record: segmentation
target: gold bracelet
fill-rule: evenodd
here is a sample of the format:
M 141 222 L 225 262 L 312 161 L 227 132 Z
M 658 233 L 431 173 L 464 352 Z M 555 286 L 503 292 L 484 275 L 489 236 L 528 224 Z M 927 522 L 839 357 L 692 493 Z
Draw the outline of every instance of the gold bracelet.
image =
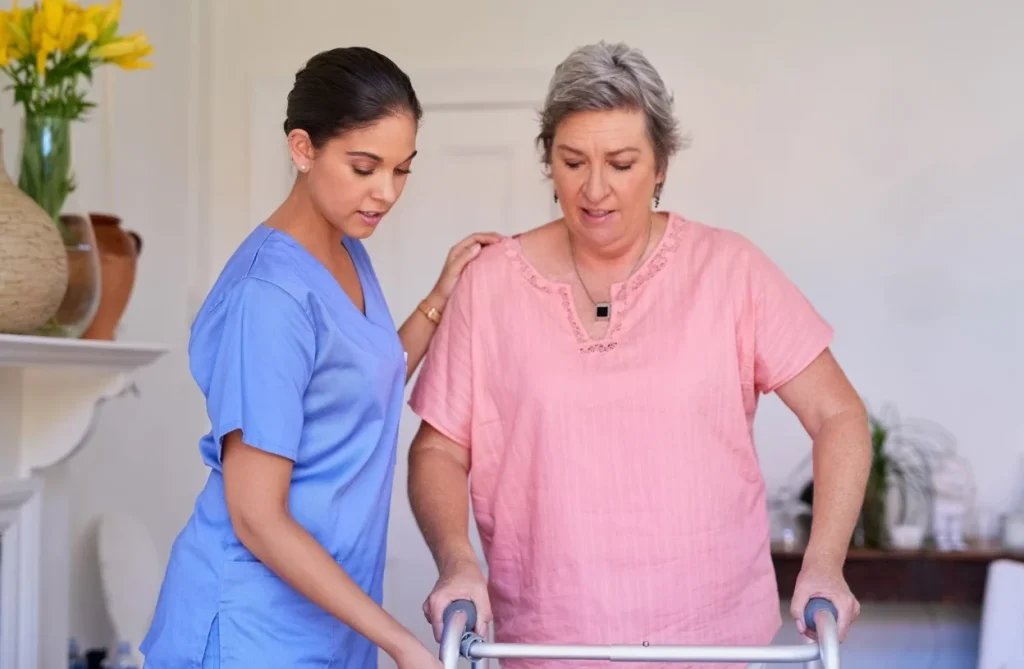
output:
M 424 300 L 418 305 L 418 309 L 422 314 L 436 325 L 439 325 L 441 321 L 441 311 L 430 305 Z

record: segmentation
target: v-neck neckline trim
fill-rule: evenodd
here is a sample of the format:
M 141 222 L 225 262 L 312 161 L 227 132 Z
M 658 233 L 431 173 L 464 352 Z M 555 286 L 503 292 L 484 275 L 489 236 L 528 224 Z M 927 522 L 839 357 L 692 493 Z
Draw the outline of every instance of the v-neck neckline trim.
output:
M 527 257 L 517 236 L 509 237 L 502 241 L 507 257 L 533 287 L 543 292 L 556 294 L 560 297 L 562 305 L 580 351 L 585 353 L 610 351 L 618 347 L 618 337 L 623 326 L 637 291 L 659 273 L 668 261 L 668 257 L 678 249 L 685 233 L 690 227 L 687 219 L 672 212 L 665 212 L 668 218 L 665 229 L 648 257 L 642 261 L 631 276 L 610 286 L 613 295 L 611 316 L 604 334 L 598 337 L 592 336 L 587 330 L 575 303 L 570 282 L 548 278 L 539 271 Z

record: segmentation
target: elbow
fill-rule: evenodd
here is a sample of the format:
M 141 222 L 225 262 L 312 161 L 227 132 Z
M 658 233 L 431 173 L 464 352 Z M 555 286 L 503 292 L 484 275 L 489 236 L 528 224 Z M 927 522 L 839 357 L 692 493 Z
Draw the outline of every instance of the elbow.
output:
M 854 395 L 844 401 L 821 412 L 820 417 L 815 422 L 815 428 L 809 431 L 812 438 L 817 442 L 821 436 L 841 433 L 848 437 L 842 441 L 867 442 L 870 436 L 868 412 L 863 402 L 859 397 Z
M 410 447 L 408 461 L 410 476 L 421 472 L 425 469 L 431 469 L 436 463 L 445 466 L 454 466 L 468 476 L 470 466 L 469 449 L 452 440 L 424 421 L 421 425 Z
M 240 499 L 234 499 L 228 495 L 227 504 L 229 516 L 233 530 L 240 543 L 254 555 L 260 557 L 264 552 L 264 548 L 270 541 L 269 537 L 273 536 L 288 517 L 287 510 L 264 502 L 259 502 L 244 496 Z
M 417 505 L 423 496 L 432 497 L 436 488 L 462 487 L 468 483 L 470 464 L 469 450 L 450 439 L 423 421 L 409 449 L 407 490 L 413 505 Z

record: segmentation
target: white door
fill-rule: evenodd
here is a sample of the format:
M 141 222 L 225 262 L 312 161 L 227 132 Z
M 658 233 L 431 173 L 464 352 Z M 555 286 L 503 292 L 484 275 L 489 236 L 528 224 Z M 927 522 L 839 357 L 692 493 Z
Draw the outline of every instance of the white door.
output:
M 537 133 L 536 109 L 524 105 L 517 108 L 428 108 L 418 140 L 419 152 L 401 202 L 367 243 L 396 320 L 407 317 L 435 283 L 449 248 L 460 239 L 474 231 L 494 231 L 509 235 L 543 223 L 556 215 L 551 188 L 544 178 L 532 140 Z M 408 447 L 420 421 L 406 406 L 399 443 L 399 455 L 393 499 L 386 578 L 385 608 L 435 648 L 431 633 L 420 607 L 436 581 L 437 571 L 411 514 L 406 489 Z M 479 553 L 479 544 L 474 526 L 471 537 Z M 381 660 L 383 667 L 394 666 L 382 653 Z
M 538 131 L 537 112 L 543 98 L 546 76 L 530 72 L 449 74 L 411 75 L 426 112 L 417 140 L 418 155 L 401 199 L 366 244 L 396 322 L 399 326 L 435 284 L 450 246 L 474 231 L 491 231 L 509 234 L 535 227 L 558 215 L 550 183 L 544 178 L 534 140 Z M 398 450 L 386 572 L 385 608 L 431 648 L 437 648 L 420 607 L 436 581 L 436 568 L 412 516 L 406 490 L 408 448 L 420 420 L 405 406 Z M 283 77 L 257 82 L 253 89 L 250 125 L 250 220 L 257 221 L 269 213 L 286 195 L 294 177 L 280 125 L 290 81 Z M 382 669 L 394 666 L 389 657 L 381 653 Z M 480 551 L 474 526 L 470 537 Z

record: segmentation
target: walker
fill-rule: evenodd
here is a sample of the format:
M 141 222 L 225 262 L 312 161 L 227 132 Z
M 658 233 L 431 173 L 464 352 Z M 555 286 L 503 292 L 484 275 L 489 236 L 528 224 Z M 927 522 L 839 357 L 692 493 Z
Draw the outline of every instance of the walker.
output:
M 446 669 L 457 669 L 460 657 L 466 657 L 476 667 L 479 661 L 487 658 L 508 659 L 605 660 L 612 662 L 662 662 L 803 663 L 808 664 L 821 660 L 824 669 L 840 669 L 840 648 L 837 625 L 838 613 L 834 605 L 825 598 L 812 598 L 804 610 L 804 620 L 808 630 L 817 632 L 817 644 L 752 646 L 664 646 L 527 644 L 489 643 L 472 631 L 476 623 L 476 607 L 470 600 L 455 600 L 445 609 L 439 658 Z

